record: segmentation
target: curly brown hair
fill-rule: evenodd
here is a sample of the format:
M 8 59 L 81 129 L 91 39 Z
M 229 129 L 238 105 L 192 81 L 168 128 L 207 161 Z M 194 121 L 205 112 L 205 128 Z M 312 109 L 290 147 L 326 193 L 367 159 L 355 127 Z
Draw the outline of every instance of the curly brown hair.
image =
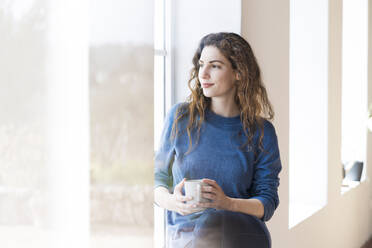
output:
M 177 123 L 182 119 L 188 117 L 188 124 L 186 129 L 189 139 L 189 148 L 186 154 L 190 152 L 192 147 L 192 141 L 191 134 L 192 130 L 197 130 L 197 142 L 199 138 L 201 126 L 205 118 L 205 110 L 210 107 L 211 102 L 211 98 L 204 96 L 198 76 L 199 72 L 199 61 L 203 48 L 207 46 L 214 46 L 229 60 L 234 71 L 238 72 L 239 78 L 236 82 L 236 93 L 234 99 L 240 111 L 240 117 L 247 140 L 242 146 L 249 146 L 253 143 L 253 138 L 258 126 L 261 131 L 259 142 L 259 146 L 262 150 L 262 141 L 264 133 L 263 120 L 266 119 L 270 120 L 274 118 L 274 112 L 261 78 L 261 73 L 257 61 L 249 44 L 246 40 L 239 35 L 234 33 L 220 32 L 218 33 L 212 33 L 207 35 L 202 38 L 192 60 L 193 66 L 188 83 L 191 94 L 188 96 L 186 108 L 182 110 L 182 105 L 177 109 L 172 128 L 172 134 L 171 138 L 175 138 L 179 132 Z

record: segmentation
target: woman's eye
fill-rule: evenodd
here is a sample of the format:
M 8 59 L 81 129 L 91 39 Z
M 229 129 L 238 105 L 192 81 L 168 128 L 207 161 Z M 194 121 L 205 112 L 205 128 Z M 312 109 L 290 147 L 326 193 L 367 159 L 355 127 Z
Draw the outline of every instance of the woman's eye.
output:
M 213 65 L 212 63 L 211 67 L 214 68 L 222 68 L 218 65 Z M 202 68 L 204 65 L 205 64 L 199 64 L 199 68 Z

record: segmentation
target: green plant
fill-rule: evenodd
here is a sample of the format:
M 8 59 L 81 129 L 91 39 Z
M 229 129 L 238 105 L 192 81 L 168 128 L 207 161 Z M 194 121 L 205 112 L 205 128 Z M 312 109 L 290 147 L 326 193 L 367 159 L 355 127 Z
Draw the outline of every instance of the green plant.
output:
M 144 161 L 128 161 L 125 163 L 115 163 L 109 166 L 91 162 L 91 184 L 115 184 L 138 185 L 149 185 L 153 184 L 153 167 L 151 163 Z

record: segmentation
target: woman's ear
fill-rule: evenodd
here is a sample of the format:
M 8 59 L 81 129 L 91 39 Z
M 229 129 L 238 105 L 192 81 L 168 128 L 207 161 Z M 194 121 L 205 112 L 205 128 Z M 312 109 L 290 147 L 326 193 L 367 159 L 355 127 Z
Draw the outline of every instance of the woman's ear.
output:
M 241 79 L 240 73 L 236 71 L 235 74 L 235 79 L 238 81 L 242 80 Z

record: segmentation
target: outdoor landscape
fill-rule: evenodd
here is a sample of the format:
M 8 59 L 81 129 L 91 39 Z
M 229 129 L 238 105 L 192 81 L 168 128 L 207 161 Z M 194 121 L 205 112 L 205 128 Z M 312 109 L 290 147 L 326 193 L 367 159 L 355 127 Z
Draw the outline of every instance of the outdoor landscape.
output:
M 90 48 L 90 91 L 91 143 L 91 224 L 93 235 L 99 236 L 118 233 L 131 239 L 137 235 L 142 234 L 135 242 L 145 242 L 148 246 L 152 241 L 153 219 L 153 146 L 154 142 L 153 137 L 153 50 L 151 46 L 113 45 L 105 45 Z
M 91 242 L 93 247 L 122 247 L 133 242 L 143 247 L 151 247 L 153 236 L 153 135 L 153 49 L 151 45 L 124 44 L 107 44 L 90 47 L 89 58 L 91 157 Z M 22 247 L 26 244 L 30 247 L 48 247 L 48 241 L 51 236 L 46 216 L 51 204 L 45 196 L 45 191 L 48 187 L 47 147 L 47 103 L 48 86 L 46 78 L 47 72 L 47 65 L 45 60 L 47 43 L 46 3 L 42 1 L 30 1 L 30 6 L 17 16 L 10 10 L 20 1 L 0 1 L 0 43 L 1 47 L 0 66 L 0 190 L 0 239 L 1 247 Z

